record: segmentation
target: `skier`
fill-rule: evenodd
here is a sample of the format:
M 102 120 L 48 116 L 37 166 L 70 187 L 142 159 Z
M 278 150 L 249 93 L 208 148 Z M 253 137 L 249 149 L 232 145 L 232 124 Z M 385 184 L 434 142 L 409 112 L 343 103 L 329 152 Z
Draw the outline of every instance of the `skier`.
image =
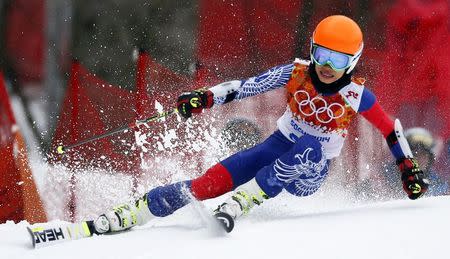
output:
M 353 76 L 353 71 L 361 55 L 363 48 L 363 37 L 360 27 L 351 19 L 341 15 L 334 15 L 326 18 L 317 25 L 311 39 L 310 61 L 296 59 L 292 64 L 277 66 L 260 75 L 243 80 L 235 80 L 222 83 L 205 90 L 199 90 L 181 94 L 177 102 L 178 113 L 186 119 L 214 105 L 219 105 L 257 95 L 278 88 L 285 87 L 287 91 L 287 109 L 277 122 L 278 129 L 263 142 L 253 147 L 230 156 L 207 170 L 205 174 L 195 179 L 162 186 L 152 189 L 136 202 L 121 205 L 98 217 L 93 223 L 96 233 L 104 233 L 121 231 L 137 225 L 141 225 L 156 217 L 165 217 L 189 203 L 192 197 L 199 200 L 203 200 L 216 197 L 232 191 L 232 195 L 214 211 L 218 218 L 225 215 L 235 219 L 249 212 L 254 205 L 260 205 L 264 200 L 275 197 L 284 189 L 295 196 L 308 196 L 317 191 L 328 174 L 329 162 L 340 154 L 351 120 L 359 113 L 379 130 L 385 138 L 398 166 L 404 190 L 410 199 L 416 199 L 422 196 L 427 190 L 429 183 L 412 154 L 398 118 L 394 121 L 384 112 L 371 91 L 364 87 L 364 79 Z M 227 231 L 231 231 L 232 227 L 228 226 Z

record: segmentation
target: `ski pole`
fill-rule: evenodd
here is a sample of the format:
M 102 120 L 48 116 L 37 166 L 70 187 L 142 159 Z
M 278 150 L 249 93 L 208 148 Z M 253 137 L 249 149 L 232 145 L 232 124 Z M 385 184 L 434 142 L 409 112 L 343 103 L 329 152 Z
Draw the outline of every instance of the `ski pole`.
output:
M 57 147 L 57 153 L 59 154 L 63 154 L 67 151 L 75 147 L 101 139 L 115 134 L 121 132 L 139 127 L 141 125 L 161 119 L 178 112 L 179 111 L 175 108 L 168 111 L 159 113 L 152 116 L 148 118 L 141 120 L 137 120 L 134 122 L 112 130 L 100 135 L 94 136 L 73 144 L 65 146 L 61 145 Z

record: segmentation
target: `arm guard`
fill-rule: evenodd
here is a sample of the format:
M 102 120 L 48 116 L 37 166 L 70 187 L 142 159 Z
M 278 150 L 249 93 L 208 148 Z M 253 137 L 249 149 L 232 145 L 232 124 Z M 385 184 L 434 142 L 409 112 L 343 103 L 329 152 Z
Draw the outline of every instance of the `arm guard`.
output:
M 209 89 L 213 93 L 215 101 L 213 102 L 224 104 L 229 102 L 235 99 L 236 96 L 240 87 L 241 87 L 241 81 L 237 80 L 232 80 L 234 81 L 230 81 L 219 84 Z
M 402 126 L 399 120 L 397 119 L 396 118 L 394 125 L 394 129 L 386 138 L 387 143 L 392 153 L 398 162 L 406 158 L 413 158 L 413 156 L 408 143 L 404 135 Z

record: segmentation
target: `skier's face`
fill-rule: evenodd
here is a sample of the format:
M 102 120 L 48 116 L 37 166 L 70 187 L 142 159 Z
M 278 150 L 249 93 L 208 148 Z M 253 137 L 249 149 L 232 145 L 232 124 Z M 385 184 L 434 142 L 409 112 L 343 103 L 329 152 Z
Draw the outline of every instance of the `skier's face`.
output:
M 334 82 L 341 78 L 344 75 L 345 71 L 346 70 L 342 70 L 338 71 L 334 70 L 328 65 L 321 66 L 317 64 L 316 63 L 315 68 L 316 72 L 320 81 L 326 84 L 329 84 Z

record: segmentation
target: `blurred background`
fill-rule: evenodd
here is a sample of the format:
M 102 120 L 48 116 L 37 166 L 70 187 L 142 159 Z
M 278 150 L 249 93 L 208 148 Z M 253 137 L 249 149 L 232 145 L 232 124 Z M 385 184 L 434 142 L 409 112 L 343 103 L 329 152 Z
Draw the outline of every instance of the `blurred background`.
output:
M 404 128 L 420 127 L 428 130 L 432 137 L 433 169 L 444 183 L 449 181 L 450 99 L 449 73 L 450 61 L 450 2 L 446 0 L 355 0 L 351 1 L 329 0 L 241 0 L 219 1 L 195 0 L 179 1 L 109 0 L 99 1 L 77 0 L 0 0 L 0 67 L 13 105 L 24 112 L 16 116 L 31 154 L 37 154 L 52 164 L 60 163 L 69 168 L 85 168 L 91 166 L 141 177 L 150 171 L 153 176 L 168 166 L 159 160 L 164 151 L 182 153 L 186 145 L 178 144 L 199 137 L 184 127 L 179 129 L 180 120 L 172 119 L 138 132 L 132 132 L 83 146 L 63 158 L 54 155 L 56 146 L 79 141 L 173 107 L 179 93 L 227 80 L 246 78 L 264 71 L 273 66 L 292 62 L 295 57 L 308 59 L 310 36 L 317 23 L 326 16 L 336 14 L 347 15 L 360 24 L 364 34 L 365 48 L 355 73 L 367 79 L 366 86 L 375 92 L 381 105 L 394 117 L 400 118 Z M 386 180 L 384 174 L 392 166 L 393 160 L 381 135 L 363 120 L 357 120 L 353 126 L 342 157 L 334 162 L 335 176 L 329 175 L 335 181 L 350 188 L 357 197 L 380 198 L 378 191 Z M 208 135 L 200 136 L 210 141 L 218 136 L 226 122 L 236 117 L 244 117 L 256 123 L 265 137 L 276 128 L 275 122 L 285 109 L 284 92 L 281 90 L 224 107 L 216 107 L 209 115 L 205 114 L 193 120 L 192 125 L 208 125 Z M 224 154 L 217 154 L 209 160 L 186 159 L 195 176 Z M 166 141 L 173 128 L 178 136 L 177 140 Z M 208 153 L 208 147 L 199 147 L 198 153 Z M 75 177 L 70 176 L 71 187 Z

